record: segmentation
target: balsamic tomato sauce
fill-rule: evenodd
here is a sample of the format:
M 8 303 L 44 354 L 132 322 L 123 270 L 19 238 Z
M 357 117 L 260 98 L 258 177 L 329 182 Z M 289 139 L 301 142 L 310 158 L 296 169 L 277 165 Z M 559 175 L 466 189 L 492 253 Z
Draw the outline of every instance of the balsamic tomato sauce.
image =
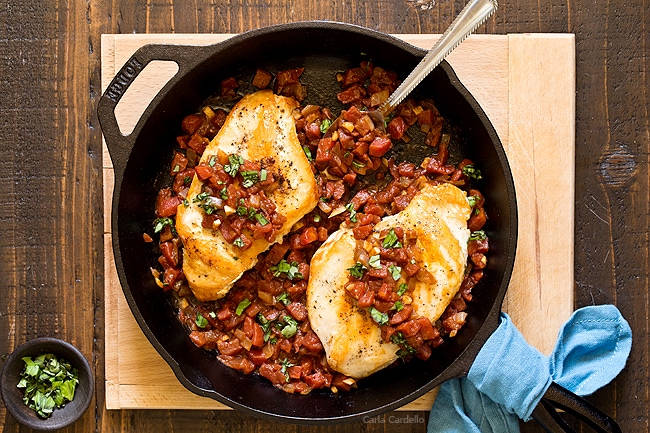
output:
M 359 66 L 337 74 L 338 100 L 347 106 L 337 127 L 325 134 L 336 116 L 326 107 L 303 105 L 294 114 L 298 138 L 313 168 L 321 192 L 318 206 L 293 227 L 282 243 L 275 243 L 220 301 L 198 302 L 189 288 L 182 271 L 182 244 L 174 229 L 176 208 L 187 203 L 189 187 L 195 175 L 202 183 L 201 193 L 193 199 L 204 210 L 203 227 L 220 231 L 226 241 L 243 250 L 249 247 L 253 239 L 264 238 L 271 242 L 284 221 L 269 196 L 278 183 L 272 176 L 274 160 L 248 161 L 238 155 L 221 154 L 199 164 L 203 151 L 225 122 L 227 111 L 208 105 L 183 119 L 169 170 L 173 183 L 158 192 L 152 231 L 142 235 L 159 253 L 158 265 L 150 269 L 157 284 L 172 295 L 178 307 L 178 319 L 187 327 L 189 337 L 198 347 L 216 351 L 217 360 L 245 374 L 259 374 L 286 392 L 305 394 L 322 387 L 333 392 L 346 391 L 358 385 L 355 380 L 328 368 L 322 343 L 311 328 L 305 304 L 310 261 L 315 251 L 342 223 L 353 228 L 355 239 L 366 240 L 381 218 L 403 210 L 425 182 L 449 182 L 466 191 L 473 210 L 467 225 L 471 232 L 466 272 L 461 288 L 440 319 L 434 323 L 412 313 L 409 283 L 396 284 L 401 274 L 426 281 L 426 271 L 418 267 L 413 235 L 399 226 L 381 234 L 372 256 L 360 247 L 355 252 L 356 265 L 350 269 L 346 292 L 350 301 L 368 312 L 381 328 L 383 338 L 398 345 L 402 362 L 415 357 L 426 360 L 446 339 L 453 337 L 466 321 L 466 303 L 472 300 L 472 289 L 481 278 L 487 262 L 488 240 L 482 229 L 486 221 L 483 195 L 472 185 L 482 176 L 469 159 L 454 165 L 449 162 L 449 134 L 443 133 L 445 121 L 431 100 L 407 100 L 398 107 L 383 129 L 377 129 L 365 111 L 379 106 L 399 84 L 396 74 L 364 61 Z M 276 93 L 303 101 L 308 90 L 300 81 L 302 67 L 273 73 L 259 69 L 246 87 L 272 88 Z M 412 139 L 408 133 L 417 128 L 432 151 L 420 166 L 386 157 L 393 144 Z M 230 77 L 221 83 L 220 99 L 232 102 L 238 100 L 241 83 Z M 361 179 L 373 174 L 372 183 Z

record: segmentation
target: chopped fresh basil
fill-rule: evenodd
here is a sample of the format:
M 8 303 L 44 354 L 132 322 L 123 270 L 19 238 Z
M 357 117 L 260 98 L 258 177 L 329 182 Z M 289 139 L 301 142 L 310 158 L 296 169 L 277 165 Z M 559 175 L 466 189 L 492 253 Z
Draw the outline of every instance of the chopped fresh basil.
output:
M 394 303 L 393 307 L 391 307 L 391 310 L 396 310 L 397 312 L 401 311 L 404 307 L 403 303 L 399 300 Z
M 354 223 L 357 222 L 357 212 L 354 208 L 354 206 L 352 203 L 348 203 L 345 207 L 345 208 L 350 214 L 349 219 L 350 217 L 350 221 Z
M 321 133 L 326 133 L 330 126 L 331 126 L 332 122 L 330 119 L 325 119 L 321 121 L 320 128 Z
M 313 157 L 309 148 L 310 147 L 304 146 L 303 145 L 303 150 L 308 160 L 308 161 L 312 162 L 313 161 Z
M 401 272 L 402 268 L 400 266 L 392 265 L 388 267 L 388 271 L 389 271 L 393 279 L 393 280 L 398 281 L 401 277 Z
M 187 186 L 191 184 L 192 180 L 193 179 L 189 176 L 185 176 L 183 179 L 183 182 L 185 186 Z
M 236 314 L 237 316 L 241 316 L 241 315 L 248 306 L 251 305 L 251 301 L 247 298 L 244 298 L 238 305 L 236 309 Z
M 260 177 L 258 171 L 241 171 L 240 173 L 244 179 L 243 183 L 242 181 L 242 186 L 246 188 L 249 188 L 259 181 Z
M 387 324 L 389 319 L 387 314 L 381 312 L 375 308 L 374 307 L 370 307 L 369 311 L 372 319 L 377 323 L 381 325 Z
M 382 247 L 387 249 L 390 248 L 401 248 L 402 246 L 401 242 L 399 241 L 398 237 L 393 228 L 391 228 L 389 232 L 382 242 Z
M 217 161 L 217 157 L 214 155 L 210 156 L 210 157 L 208 161 L 208 165 L 213 168 Z
M 282 326 L 281 333 L 285 338 L 290 338 L 294 336 L 297 332 L 298 328 L 298 324 L 296 320 L 289 316 L 285 316 L 281 319 L 284 321 L 285 325 L 279 324 Z
M 366 269 L 366 268 L 362 263 L 358 262 L 352 267 L 347 269 L 352 277 L 354 277 L 360 279 L 362 278 Z
M 174 226 L 174 222 L 171 218 L 165 217 L 161 218 L 158 218 L 153 221 L 154 233 L 158 233 L 162 231 L 165 226 L 168 225 L 172 228 L 172 232 L 175 232 Z
M 487 236 L 483 230 L 479 230 L 471 233 L 469 239 L 469 241 L 472 241 L 483 240 L 487 238 Z
M 391 342 L 401 347 L 396 353 L 400 358 L 404 358 L 406 356 L 415 354 L 417 351 L 412 347 L 410 345 L 406 339 L 401 332 L 395 332 L 390 338 Z
M 207 198 L 211 196 L 206 192 L 202 192 L 202 193 L 197 194 L 192 201 L 194 203 L 199 203 L 207 199 Z
M 201 328 L 205 328 L 208 324 L 209 323 L 207 319 L 199 312 L 196 317 L 195 322 L 197 326 Z
M 78 372 L 69 362 L 50 353 L 46 353 L 33 357 L 22 357 L 25 367 L 21 373 L 17 387 L 24 390 L 23 402 L 37 413 L 42 418 L 49 418 L 54 410 L 63 406 L 68 402 L 73 400 L 78 380 Z
M 260 313 L 258 313 L 257 318 L 263 331 L 264 331 L 264 341 L 267 342 L 270 340 L 271 332 L 271 325 L 273 324 Z
M 287 278 L 291 280 L 296 279 L 302 279 L 303 275 L 299 272 L 298 263 L 294 262 L 289 263 L 283 258 L 278 264 L 273 266 L 269 267 L 269 271 L 276 277 L 280 277 L 282 274 L 286 274 Z
M 289 298 L 289 296 L 287 292 L 283 292 L 280 296 L 277 297 L 277 301 L 278 301 L 282 302 L 285 306 L 289 304 L 291 302 Z
M 470 207 L 474 207 L 479 199 L 479 197 L 475 196 L 468 196 L 467 199 L 470 206 Z
M 380 260 L 380 256 L 378 255 L 372 255 L 374 256 L 370 256 L 369 261 L 368 263 L 370 267 L 377 269 L 381 268 Z
M 234 154 L 228 156 L 229 164 L 224 165 L 224 171 L 234 178 L 237 174 L 239 170 L 239 167 L 245 162 L 241 156 Z
M 263 214 L 259 213 L 255 213 L 254 216 L 256 220 L 260 223 L 260 225 L 264 226 L 270 223 L 269 222 L 266 218 L 265 218 Z
M 220 196 L 223 200 L 227 200 L 229 197 L 227 189 L 227 187 L 223 187 L 220 192 Z
M 408 289 L 408 285 L 406 283 L 402 283 L 399 287 L 397 293 L 400 296 L 404 295 Z
M 481 172 L 478 168 L 477 170 L 473 165 L 465 165 L 462 169 L 462 173 L 471 178 L 476 180 L 480 180 L 482 179 Z
M 353 160 L 352 163 L 353 167 L 358 168 L 356 169 L 361 169 L 366 166 L 366 164 L 360 163 L 355 160 Z

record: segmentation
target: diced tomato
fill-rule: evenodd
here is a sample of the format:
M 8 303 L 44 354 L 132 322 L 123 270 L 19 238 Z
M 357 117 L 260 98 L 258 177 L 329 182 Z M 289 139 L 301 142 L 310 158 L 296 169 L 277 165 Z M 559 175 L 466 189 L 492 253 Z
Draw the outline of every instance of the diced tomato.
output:
M 487 221 L 487 216 L 483 208 L 475 208 L 475 210 L 470 217 L 468 223 L 468 227 L 471 231 L 475 231 L 479 230 L 484 226 Z
M 363 240 L 367 238 L 372 232 L 373 230 L 373 226 L 368 224 L 369 225 L 363 225 L 353 228 L 353 234 L 355 239 L 359 240 Z
M 414 336 L 417 334 L 420 328 L 418 322 L 414 320 L 409 320 L 398 325 L 396 329 L 403 334 L 406 338 Z
M 252 342 L 252 345 L 256 347 L 263 347 L 264 345 L 264 332 L 260 325 L 254 322 L 253 326 L 253 330 L 252 335 L 250 338 Z
M 235 355 L 241 352 L 243 349 L 238 338 L 231 338 L 227 340 L 221 340 L 217 342 L 217 347 L 220 353 L 224 355 L 231 355 L 229 356 Z
M 315 226 L 309 226 L 302 231 L 300 238 L 300 243 L 303 245 L 307 245 L 313 242 L 318 240 L 318 232 Z
M 214 171 L 212 167 L 205 165 L 199 165 L 195 167 L 195 172 L 199 180 L 203 181 L 209 178 L 213 175 Z
M 182 128 L 185 133 L 189 135 L 192 135 L 196 133 L 203 122 L 203 118 L 196 114 L 192 114 L 185 117 L 182 122 Z
M 310 330 L 303 337 L 302 345 L 312 352 L 316 353 L 324 349 L 318 336 L 314 332 Z
M 251 349 L 246 352 L 246 356 L 255 364 L 257 365 L 261 365 L 266 362 L 269 359 L 261 349 Z
M 169 241 L 168 242 L 164 242 L 159 245 L 162 253 L 165 257 L 168 263 L 172 266 L 177 266 L 179 262 L 178 246 L 175 242 Z
M 197 154 L 202 155 L 209 142 L 208 142 L 207 138 L 201 136 L 196 133 L 192 135 L 187 143 L 187 146 L 195 151 Z
M 270 381 L 275 385 L 280 385 L 288 382 L 288 379 L 284 372 L 281 371 L 281 365 L 273 363 L 265 363 L 260 366 L 259 371 L 260 375 L 266 378 Z
M 163 277 L 164 290 L 168 290 L 173 288 L 174 283 L 181 277 L 182 271 L 177 268 L 169 267 L 164 270 Z
M 214 115 L 210 121 L 215 128 L 220 129 L 223 125 L 227 116 L 228 113 L 223 109 L 216 109 L 218 110 L 214 110 Z
M 229 367 L 239 371 L 241 371 L 245 374 L 251 374 L 255 369 L 255 365 L 250 360 L 243 356 L 237 356 L 219 355 L 217 358 L 223 363 Z
M 408 126 L 402 117 L 398 116 L 390 121 L 387 128 L 390 135 L 392 139 L 397 140 L 401 139 L 404 135 Z
M 305 133 L 308 139 L 312 140 L 321 138 L 322 134 L 320 129 L 320 125 L 316 123 L 310 123 L 305 126 Z
M 426 344 L 421 344 L 423 345 L 418 346 L 416 350 L 416 357 L 420 359 L 421 360 L 426 361 L 431 356 L 432 352 L 432 350 L 430 346 Z
M 360 68 L 352 68 L 345 71 L 342 78 L 342 83 L 341 83 L 343 87 L 347 87 L 353 84 L 359 83 L 363 83 L 367 76 L 365 71 Z
M 358 300 L 367 290 L 366 283 L 361 281 L 356 281 L 354 282 L 348 283 L 345 287 L 346 290 L 353 298 Z
M 236 96 L 235 90 L 239 87 L 239 83 L 237 81 L 234 77 L 231 77 L 226 79 L 221 82 L 221 96 L 227 98 L 231 98 Z
M 324 138 L 319 141 L 316 154 L 315 163 L 323 163 L 331 161 L 333 156 L 331 150 L 335 144 L 331 138 Z
M 292 302 L 286 306 L 287 311 L 290 313 L 293 318 L 299 321 L 303 321 L 306 320 L 308 315 L 307 310 L 304 304 L 300 302 Z
M 422 316 L 415 319 L 420 327 L 419 332 L 421 336 L 424 340 L 430 340 L 436 338 L 440 335 L 439 331 L 435 328 L 433 326 L 428 318 Z
M 258 68 L 254 76 L 252 81 L 252 85 L 260 89 L 264 89 L 268 87 L 273 77 L 272 74 L 265 70 Z
M 315 389 L 326 387 L 329 387 L 331 383 L 331 379 L 332 375 L 328 374 L 323 374 L 320 370 L 310 375 L 304 377 L 304 381 L 310 386 Z
M 177 196 L 173 196 L 170 188 L 164 188 L 159 191 L 156 202 L 156 217 L 168 217 L 172 216 L 176 214 L 178 206 L 182 203 L 182 199 Z
M 178 152 L 174 152 L 174 156 L 171 163 L 170 168 L 170 175 L 174 176 L 178 173 L 183 171 L 187 168 L 188 160 L 182 153 Z
M 433 124 L 434 120 L 434 115 L 432 110 L 428 109 L 420 112 L 417 116 L 417 121 L 421 124 L 429 124 L 429 125 Z
M 392 142 L 388 138 L 382 137 L 377 137 L 370 143 L 368 151 L 369 155 L 376 157 L 381 157 L 385 155 L 392 146 Z
M 366 95 L 366 91 L 364 87 L 358 84 L 356 84 L 337 94 L 337 98 L 341 103 L 345 104 L 349 104 L 361 101 Z
M 375 292 L 371 290 L 368 290 L 365 292 L 359 297 L 358 302 L 358 306 L 362 308 L 366 308 L 371 306 L 374 304 L 375 298 Z
M 352 106 L 347 110 L 343 113 L 342 117 L 349 122 L 354 123 L 358 122 L 361 119 L 362 115 L 361 111 L 355 106 Z

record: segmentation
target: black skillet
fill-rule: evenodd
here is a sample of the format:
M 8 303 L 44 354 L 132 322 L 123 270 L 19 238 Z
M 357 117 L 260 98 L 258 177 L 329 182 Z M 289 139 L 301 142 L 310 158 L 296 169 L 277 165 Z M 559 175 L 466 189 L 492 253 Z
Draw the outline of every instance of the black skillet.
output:
M 248 83 L 258 66 L 272 72 L 295 67 L 305 67 L 302 79 L 309 89 L 306 102 L 331 107 L 335 113 L 341 108 L 335 97 L 338 87 L 334 77 L 336 73 L 358 65 L 361 60 L 370 60 L 405 77 L 425 52 L 388 35 L 352 25 L 329 22 L 302 22 L 257 29 L 212 46 L 151 45 L 140 48 L 116 75 L 99 102 L 98 113 L 115 172 L 112 218 L 113 247 L 118 274 L 126 299 L 139 325 L 151 343 L 171 367 L 181 383 L 194 393 L 212 398 L 241 411 L 266 418 L 306 424 L 360 421 L 407 404 L 448 379 L 465 375 L 482 345 L 495 329 L 513 266 L 517 234 L 517 214 L 514 185 L 506 157 L 497 134 L 479 105 L 459 81 L 449 65 L 444 61 L 418 87 L 411 96 L 433 98 L 449 125 L 447 130 L 452 136 L 452 160 L 462 156 L 472 159 L 484 174 L 479 188 L 486 197 L 486 211 L 490 218 L 485 228 L 490 240 L 489 264 L 484 277 L 474 290 L 474 301 L 469 304 L 467 322 L 458 335 L 437 349 L 429 360 L 387 369 L 359 382 L 358 389 L 343 393 L 313 392 L 306 396 L 285 394 L 257 375 L 246 376 L 223 365 L 215 359 L 215 354 L 195 347 L 176 318 L 170 299 L 155 284 L 149 269 L 157 256 L 142 239 L 142 233 L 151 231 L 157 190 L 171 181 L 166 174 L 180 129 L 180 120 L 203 104 L 209 96 L 217 93 L 221 80 L 233 75 Z M 154 59 L 177 62 L 179 70 L 152 101 L 130 135 L 124 136 L 117 125 L 114 110 L 121 97 L 143 68 Z M 566 393 L 554 385 L 535 415 L 547 429 L 562 427 L 551 404 L 558 400 L 564 409 L 572 409 L 599 426 L 614 423 L 578 397 Z M 405 146 L 395 150 L 396 157 L 419 162 L 423 155 L 418 146 Z

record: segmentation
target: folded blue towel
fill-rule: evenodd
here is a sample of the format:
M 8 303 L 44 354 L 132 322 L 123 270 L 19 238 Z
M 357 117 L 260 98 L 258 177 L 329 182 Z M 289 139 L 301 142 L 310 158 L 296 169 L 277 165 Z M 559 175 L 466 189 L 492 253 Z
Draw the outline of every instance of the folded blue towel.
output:
M 473 433 L 498 433 L 519 432 L 519 418 L 528 422 L 535 407 L 553 381 L 578 395 L 588 395 L 613 380 L 624 367 L 631 348 L 632 336 L 630 327 L 617 308 L 611 305 L 585 307 L 577 310 L 561 330 L 554 350 L 550 357 L 545 356 L 528 344 L 506 314 L 502 313 L 499 326 L 482 347 L 466 377 L 445 382 L 441 387 L 431 412 L 428 427 L 428 433 L 468 432 Z

